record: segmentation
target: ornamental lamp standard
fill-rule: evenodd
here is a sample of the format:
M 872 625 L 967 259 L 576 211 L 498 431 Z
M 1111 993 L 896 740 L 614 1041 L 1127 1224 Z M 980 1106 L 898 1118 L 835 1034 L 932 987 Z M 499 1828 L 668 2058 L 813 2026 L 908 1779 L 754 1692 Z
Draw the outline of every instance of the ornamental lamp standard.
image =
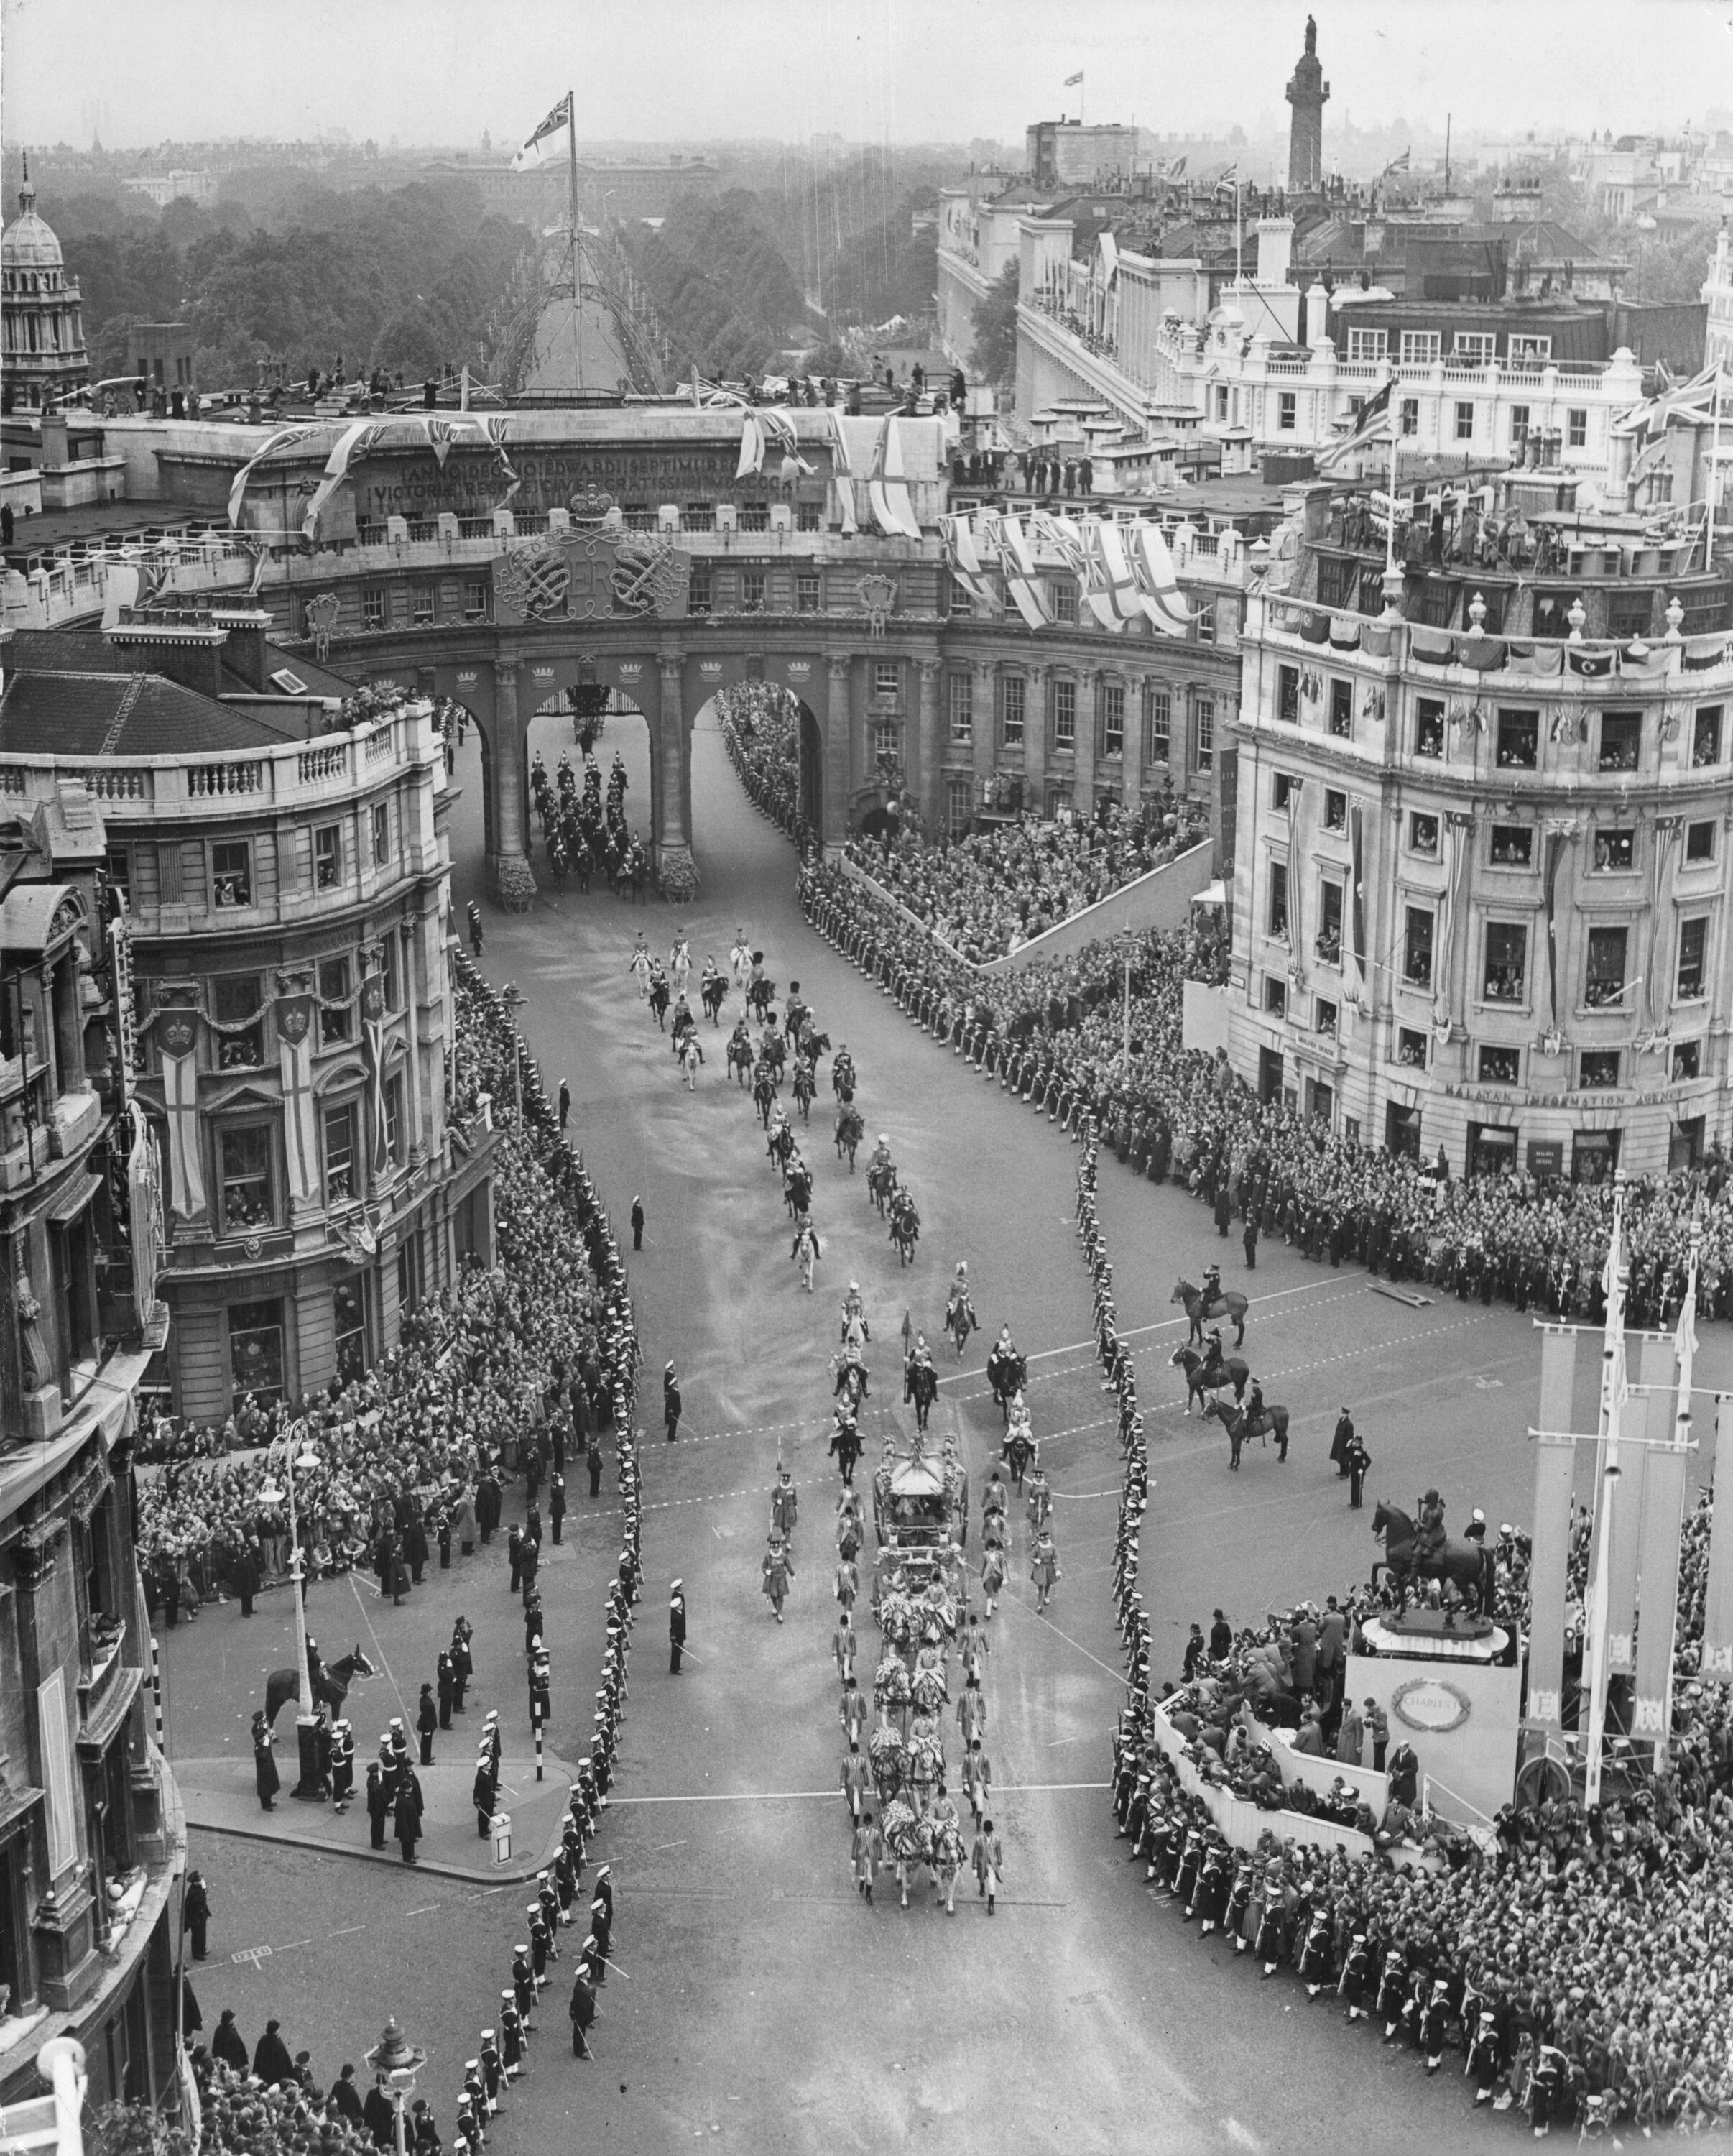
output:
M 299 1711 L 296 1722 L 299 1779 L 291 1795 L 300 1801 L 319 1801 L 322 1799 L 315 1709 L 310 1676 L 305 1599 L 304 1558 L 300 1538 L 295 1491 L 295 1470 L 313 1471 L 322 1464 L 309 1442 L 307 1421 L 302 1417 L 290 1425 L 283 1443 L 286 1491 L 268 1479 L 259 1492 L 260 1502 L 269 1507 L 288 1502 L 291 1538 L 290 1570 L 296 1632 Z
M 424 2048 L 409 2043 L 393 2017 L 388 2020 L 378 2044 L 363 2054 L 381 2083 L 388 2089 L 393 2105 L 396 2156 L 408 2156 L 405 2105 L 415 2091 L 417 2073 L 428 2056 Z
M 507 981 L 500 991 L 500 999 L 506 1010 L 513 1040 L 515 1100 L 517 1122 L 521 1126 L 522 1107 L 521 1063 L 524 1048 L 520 1038 L 516 1014 L 528 1004 L 528 997 L 512 982 Z

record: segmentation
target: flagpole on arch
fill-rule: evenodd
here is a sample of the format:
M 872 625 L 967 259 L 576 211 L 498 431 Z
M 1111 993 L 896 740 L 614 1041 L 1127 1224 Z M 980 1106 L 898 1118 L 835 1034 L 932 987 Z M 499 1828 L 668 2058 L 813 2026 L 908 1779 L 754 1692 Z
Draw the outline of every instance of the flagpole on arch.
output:
M 581 298 L 578 273 L 578 233 L 577 172 L 576 153 L 575 89 L 567 88 L 567 120 L 571 228 L 571 270 L 572 284 L 574 364 L 577 387 L 582 388 L 582 344 Z

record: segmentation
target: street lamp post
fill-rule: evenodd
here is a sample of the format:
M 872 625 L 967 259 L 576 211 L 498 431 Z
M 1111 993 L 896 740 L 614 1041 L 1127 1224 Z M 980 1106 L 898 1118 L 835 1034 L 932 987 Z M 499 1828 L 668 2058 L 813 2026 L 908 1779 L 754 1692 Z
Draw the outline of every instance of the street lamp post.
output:
M 322 1801 L 315 1702 L 312 1698 L 305 1599 L 304 1558 L 300 1541 L 295 1491 L 295 1470 L 315 1468 L 320 1463 L 307 1440 L 307 1424 L 303 1417 L 290 1425 L 285 1440 L 285 1481 L 291 1538 L 290 1571 L 296 1633 L 299 1710 L 296 1721 L 299 1779 L 290 1794 L 300 1801 Z M 281 1502 L 285 1494 L 268 1483 L 260 1492 L 261 1501 L 268 1504 Z
M 378 2044 L 364 2054 L 377 2076 L 389 2090 L 394 2109 L 394 2135 L 397 2156 L 408 2156 L 405 2108 L 407 2101 L 414 2095 L 417 2072 L 427 2060 L 426 2050 L 408 2042 L 393 2017 L 388 2020 Z
M 515 1101 L 517 1121 L 520 1127 L 522 1120 L 522 1098 L 521 1067 L 523 1048 L 520 1037 L 517 1019 L 517 1013 L 527 1005 L 528 998 L 514 983 L 508 981 L 500 990 L 501 1000 L 506 1009 L 513 1040 Z

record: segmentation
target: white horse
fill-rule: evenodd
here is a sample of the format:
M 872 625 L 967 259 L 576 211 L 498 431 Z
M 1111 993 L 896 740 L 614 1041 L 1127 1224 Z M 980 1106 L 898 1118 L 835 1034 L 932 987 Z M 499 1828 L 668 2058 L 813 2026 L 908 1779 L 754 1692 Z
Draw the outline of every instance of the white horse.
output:
M 814 1267 L 820 1254 L 818 1239 L 811 1224 L 808 1224 L 802 1228 L 798 1234 L 793 1255 L 800 1264 L 804 1286 L 809 1295 L 813 1292 Z
M 690 1091 L 695 1091 L 696 1074 L 705 1060 L 696 1033 L 687 1034 L 683 1041 L 679 1053 L 678 1064 Z

